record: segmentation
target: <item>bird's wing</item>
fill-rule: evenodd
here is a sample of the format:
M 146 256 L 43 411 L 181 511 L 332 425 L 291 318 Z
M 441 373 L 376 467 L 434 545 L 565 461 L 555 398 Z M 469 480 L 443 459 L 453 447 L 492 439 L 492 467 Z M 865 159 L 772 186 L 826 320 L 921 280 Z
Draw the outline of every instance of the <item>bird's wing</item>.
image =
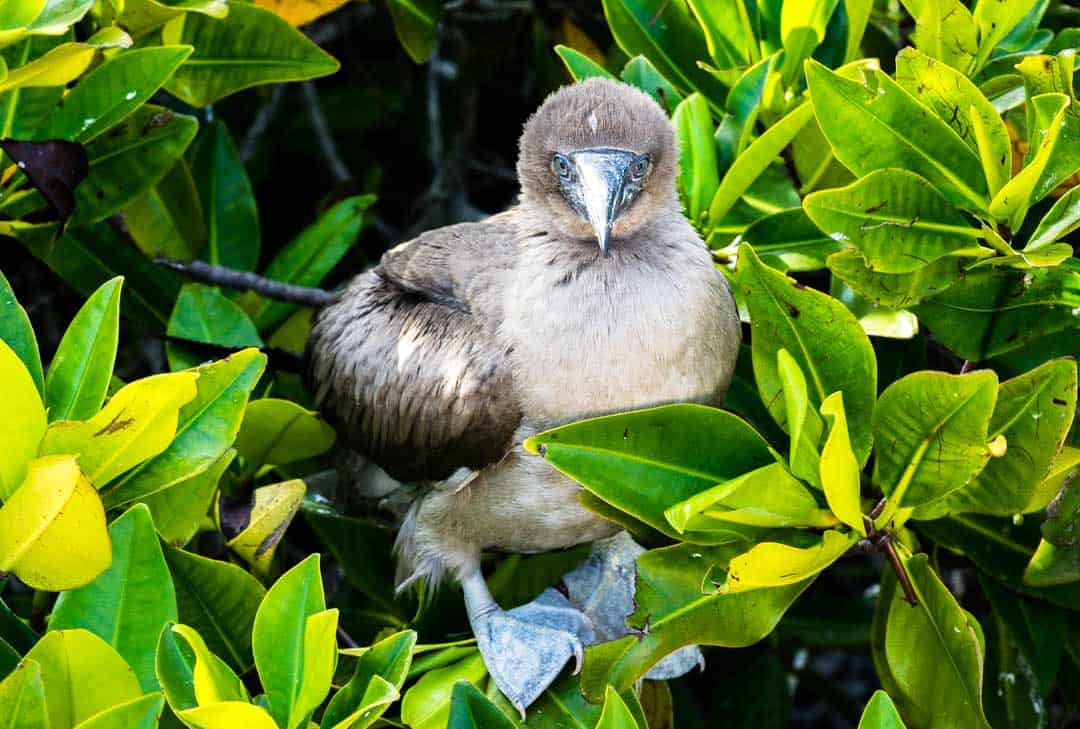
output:
M 499 319 L 500 290 L 513 244 L 513 230 L 504 223 L 486 222 L 451 226 L 431 231 L 388 252 L 374 270 L 356 277 L 338 302 L 318 312 L 308 343 L 308 376 L 320 410 L 336 423 L 346 444 L 372 459 L 395 478 L 405 482 L 445 480 L 460 468 L 476 470 L 501 458 L 511 446 L 513 434 L 521 420 L 521 410 L 514 396 L 506 347 L 500 346 L 494 333 Z

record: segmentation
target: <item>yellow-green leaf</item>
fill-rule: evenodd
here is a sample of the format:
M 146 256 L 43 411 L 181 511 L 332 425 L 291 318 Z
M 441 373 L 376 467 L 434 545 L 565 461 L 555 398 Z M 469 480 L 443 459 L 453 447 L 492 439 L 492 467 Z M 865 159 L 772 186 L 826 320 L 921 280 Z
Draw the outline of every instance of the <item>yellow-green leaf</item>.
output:
M 27 466 L 37 451 L 46 427 L 46 414 L 38 391 L 30 374 L 20 358 L 4 341 L 0 339 L 0 386 L 3 397 L 5 414 L 0 420 L 0 443 L 4 444 L 0 451 L 0 500 L 8 500 L 21 483 L 26 474 Z
M 308 458 L 324 453 L 334 444 L 335 431 L 316 413 L 288 400 L 271 398 L 263 398 L 249 402 L 236 441 L 237 451 L 252 465 L 274 464 L 278 465 Z
M 3 81 L 0 81 L 0 93 L 19 88 L 62 86 L 80 76 L 89 66 L 97 52 L 97 48 L 91 45 L 71 42 L 60 45 L 52 49 L 42 56 L 18 68 L 11 70 Z
M 0 510 L 0 571 L 12 571 L 24 582 L 37 589 L 56 591 L 74 588 L 89 583 L 108 566 L 111 560 L 111 547 L 106 525 L 104 508 L 96 491 L 79 469 L 74 455 L 40 457 L 30 463 L 25 481 Z
M 226 701 L 197 707 L 179 712 L 177 716 L 194 729 L 235 729 L 240 726 L 249 729 L 279 729 L 265 709 L 248 703 L 235 701 Z
M 793 541 L 803 542 L 803 547 L 775 542 L 760 543 L 747 552 L 732 559 L 728 569 L 727 581 L 718 588 L 721 594 L 742 592 L 755 589 L 794 584 L 819 573 L 842 556 L 858 539 L 854 532 L 843 534 L 834 530 L 827 530 L 819 538 L 800 533 L 793 536 Z
M 249 698 L 248 693 L 242 682 L 225 662 L 208 649 L 203 639 L 196 630 L 186 625 L 177 624 L 172 626 L 171 631 L 180 636 L 187 642 L 195 656 L 195 664 L 192 671 L 194 696 L 199 705 L 234 701 L 247 702 Z
M 229 547 L 251 565 L 257 573 L 264 575 L 268 572 L 277 545 L 300 505 L 306 490 L 304 482 L 298 478 L 288 481 L 261 487 L 254 491 L 254 502 L 247 527 L 226 543 Z
M 810 406 L 806 379 L 797 362 L 786 349 L 781 348 L 777 353 L 777 370 L 782 388 L 787 418 L 786 423 L 781 423 L 790 435 L 789 461 L 792 473 L 821 489 L 819 474 L 819 452 L 818 447 L 824 426 L 818 415 Z
M 273 12 L 295 26 L 304 25 L 322 16 L 332 12 L 346 3 L 349 0 L 254 0 L 254 5 L 264 8 Z
M 605 698 L 602 712 L 595 729 L 637 729 L 638 725 L 631 711 L 615 689 L 609 685 L 605 691 Z
M 83 422 L 63 421 L 52 424 L 47 431 L 41 449 L 42 455 L 76 453 L 82 472 L 99 489 L 120 474 L 163 451 L 173 439 L 181 407 L 195 398 L 197 374 L 192 371 L 152 376 L 136 381 L 120 389 L 97 415 Z
M 8 729 L 39 729 L 49 725 L 40 665 L 34 660 L 22 660 L 0 684 L 0 724 Z
M 821 415 L 832 418 L 831 428 L 820 457 L 820 477 L 829 507 L 837 517 L 864 537 L 866 532 L 861 511 L 860 496 L 860 468 L 851 447 L 841 392 L 834 392 L 821 405 Z

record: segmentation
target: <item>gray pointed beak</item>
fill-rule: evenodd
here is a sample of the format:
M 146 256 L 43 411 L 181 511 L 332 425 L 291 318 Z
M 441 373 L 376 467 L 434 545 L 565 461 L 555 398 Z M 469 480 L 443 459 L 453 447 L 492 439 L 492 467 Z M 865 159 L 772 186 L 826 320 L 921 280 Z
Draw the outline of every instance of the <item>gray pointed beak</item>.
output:
M 580 150 L 571 155 L 577 174 L 579 207 L 578 212 L 589 221 L 593 229 L 603 257 L 608 255 L 611 231 L 617 217 L 632 197 L 627 188 L 628 168 L 635 158 L 635 154 L 622 150 L 603 150 Z

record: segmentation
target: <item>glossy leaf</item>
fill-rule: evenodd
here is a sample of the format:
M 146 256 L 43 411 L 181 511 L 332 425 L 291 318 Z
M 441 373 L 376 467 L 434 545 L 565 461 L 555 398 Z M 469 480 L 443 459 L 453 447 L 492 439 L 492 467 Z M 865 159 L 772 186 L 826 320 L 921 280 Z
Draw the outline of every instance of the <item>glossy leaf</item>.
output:
M 272 11 L 293 25 L 298 26 L 304 25 L 335 10 L 345 4 L 346 0 L 321 0 L 314 2 L 307 0 L 256 0 L 255 5 Z
M 1080 548 L 1058 546 L 1048 541 L 1042 540 L 1024 572 L 1024 582 L 1035 587 L 1048 587 L 1058 585 L 1065 585 L 1080 581 Z
M 207 233 L 203 220 L 203 213 L 196 188 L 187 162 L 179 158 L 157 183 L 129 204 L 123 211 L 124 220 L 129 233 L 142 252 L 152 258 L 160 256 L 185 261 L 193 259 L 206 243 Z
M 580 81 L 587 78 L 598 77 L 614 79 L 614 75 L 609 72 L 595 61 L 579 51 L 565 45 L 555 45 L 554 50 L 563 62 L 568 72 L 574 81 Z
M 973 66 L 977 51 L 977 29 L 971 13 L 966 6 L 957 0 L 908 0 L 904 4 L 917 22 L 913 38 L 918 50 L 930 58 L 939 60 L 964 74 Z
M 447 729 L 511 729 L 516 725 L 504 713 L 472 684 L 466 680 L 460 680 L 455 683 L 453 687 L 448 720 L 446 725 Z
M 236 701 L 224 701 L 183 711 L 180 716 L 183 720 L 196 729 L 232 729 L 241 725 L 247 729 L 277 729 L 275 722 L 264 708 L 244 702 Z
M 329 450 L 334 442 L 335 432 L 315 411 L 309 411 L 291 401 L 273 398 L 263 398 L 249 402 L 237 437 L 236 446 L 239 453 L 252 465 L 273 464 L 282 464 L 317 456 Z
M 181 15 L 168 22 L 161 32 L 165 44 L 188 44 L 195 47 L 193 53 L 166 83 L 165 88 L 184 102 L 196 107 L 204 107 L 240 90 L 261 84 L 309 79 L 327 75 L 339 69 L 338 63 L 300 32 L 273 12 L 247 4 L 230 5 L 228 15 L 220 19 L 198 14 Z
M 0 571 L 13 572 L 26 584 L 37 589 L 56 591 L 75 588 L 88 583 L 108 567 L 111 560 L 111 548 L 101 501 L 93 487 L 78 469 L 75 456 L 46 456 L 30 462 L 24 482 L 0 509 Z
M 188 625 L 177 624 L 170 627 L 171 632 L 182 639 L 187 645 L 194 659 L 191 675 L 193 695 L 197 704 L 203 705 L 226 701 L 238 701 L 247 702 L 249 698 L 248 692 L 242 681 L 223 660 L 209 650 L 200 634 Z
M 990 603 L 996 618 L 1006 629 L 1009 641 L 1022 653 L 1028 671 L 1034 680 L 1035 690 L 1045 695 L 1051 690 L 1062 659 L 1066 651 L 1066 645 L 1060 638 L 1068 632 L 1069 615 L 1066 609 L 1020 595 L 993 579 L 979 574 L 979 584 Z
M 656 68 L 646 57 L 638 55 L 627 62 L 619 77 L 626 83 L 638 88 L 648 94 L 669 113 L 673 112 L 683 98 L 679 92 Z
M 124 0 L 118 21 L 133 37 L 140 39 L 154 31 L 159 30 L 166 22 L 186 13 L 196 13 L 219 19 L 225 17 L 229 11 L 229 6 L 225 0 Z
M 85 630 L 49 631 L 26 656 L 26 661 L 34 661 L 40 666 L 50 727 L 73 727 L 105 710 L 139 698 L 142 694 L 137 678 L 117 652 L 99 637 Z
M 740 241 L 748 242 L 767 265 L 782 271 L 805 271 L 825 268 L 827 257 L 841 250 L 842 243 L 821 231 L 800 207 L 769 215 L 754 222 L 742 233 Z
M 808 61 L 807 80 L 817 120 L 838 159 L 857 175 L 865 175 L 876 170 L 895 168 L 905 169 L 928 180 L 953 204 L 976 211 L 985 210 L 988 202 L 988 191 L 980 159 L 943 120 L 880 70 L 865 70 L 863 83 L 842 77 L 813 61 Z M 859 134 L 850 133 L 852 129 L 860 130 Z
M 892 701 L 884 691 L 876 690 L 870 700 L 861 717 L 858 729 L 907 729 Z
M 27 313 L 19 303 L 9 283 L 0 271 L 0 338 L 22 362 L 39 393 L 44 393 L 44 380 L 37 340 Z M 7 382 L 14 378 L 6 374 L 2 379 Z
M 676 109 L 672 117 L 679 151 L 679 170 L 678 181 L 686 215 L 693 221 L 698 221 L 706 212 L 719 184 L 717 172 L 716 146 L 713 139 L 714 131 L 711 113 L 707 102 L 701 94 L 694 93 L 683 100 Z
M 76 729 L 155 729 L 158 725 L 158 719 L 164 704 L 163 696 L 158 692 L 154 692 L 112 707 L 78 724 Z
M 252 508 L 246 527 L 226 543 L 230 548 L 255 568 L 256 573 L 264 576 L 268 573 L 277 546 L 296 513 L 306 491 L 305 483 L 300 478 L 260 487 L 254 491 Z
M 306 228 L 279 252 L 267 267 L 264 275 L 273 280 L 308 286 L 317 286 L 355 243 L 358 235 L 368 221 L 367 210 L 374 201 L 374 196 L 364 195 L 345 199 L 320 216 L 316 222 Z M 280 324 L 296 309 L 297 305 L 256 299 L 258 303 L 248 310 L 258 329 L 263 332 Z
M 718 589 L 721 594 L 732 594 L 763 588 L 785 586 L 799 583 L 815 576 L 842 556 L 857 541 L 857 535 L 853 533 L 843 534 L 834 530 L 827 530 L 819 538 L 799 533 L 800 539 L 793 539 L 794 544 L 774 542 L 761 542 L 745 553 L 731 559 L 726 580 Z
M 627 705 L 616 691 L 609 685 L 606 690 L 603 708 L 599 721 L 596 725 L 596 729 L 638 729 L 639 725 Z
M 666 406 L 585 420 L 542 433 L 525 441 L 528 452 L 541 454 L 548 463 L 577 481 L 599 498 L 672 537 L 693 541 L 696 535 L 678 533 L 663 515 L 666 509 L 708 488 L 773 462 L 766 443 L 752 428 L 735 416 L 722 410 L 687 404 Z
M 780 16 L 780 31 L 785 53 L 784 66 L 784 75 L 788 82 L 794 79 L 803 62 L 825 38 L 827 25 L 838 4 L 837 0 L 807 0 L 802 2 L 788 2 L 782 4 Z
M 81 43 L 65 43 L 55 47 L 40 57 L 8 72 L 7 76 L 0 83 L 0 92 L 27 87 L 63 86 L 80 76 L 89 66 L 98 51 L 94 46 Z
M 6 445 L 0 453 L 0 500 L 7 501 L 23 482 L 28 465 L 37 453 L 41 439 L 46 431 L 46 413 L 34 381 L 17 354 L 4 341 L 0 339 L 0 374 L 8 415 L 0 420 L 0 439 Z
M 167 489 L 142 497 L 141 501 L 147 505 L 153 516 L 155 527 L 163 540 L 175 546 L 183 546 L 193 538 L 205 521 L 222 475 L 236 456 L 235 450 L 229 449 L 205 470 L 173 484 Z
M 469 657 L 452 664 L 426 672 L 404 695 L 401 705 L 401 718 L 404 723 L 414 729 L 443 729 L 449 721 L 450 706 L 453 689 L 460 681 L 467 681 L 475 685 L 486 677 L 487 673 L 481 656 L 477 650 Z
M 91 8 L 94 3 L 90 0 L 46 0 L 43 5 L 42 10 L 28 27 L 28 31 L 37 34 L 60 34 L 70 26 L 81 20 Z
M 719 69 L 740 67 L 759 60 L 760 52 L 756 44 L 756 29 L 746 4 L 743 0 L 727 3 L 717 3 L 706 0 L 688 0 L 688 4 L 705 34 L 709 54 Z
M 375 722 L 398 696 L 411 664 L 417 637 L 415 631 L 402 631 L 375 643 L 361 655 L 351 679 L 333 697 L 324 712 L 320 726 L 324 729 L 363 729 Z
M 240 270 L 253 270 L 258 263 L 260 248 L 260 233 L 258 216 L 251 184 L 227 129 L 222 122 L 218 121 L 204 126 L 192 146 L 191 155 L 192 174 L 199 192 L 202 208 L 205 214 L 208 238 L 204 257 L 208 262 Z
M 774 64 L 775 56 L 763 60 L 746 69 L 734 84 L 725 101 L 725 111 L 716 135 L 719 163 L 722 171 L 727 171 L 735 160 L 746 148 L 752 139 L 756 122 L 763 103 L 766 87 Z
M 263 341 L 246 313 L 216 288 L 200 284 L 185 284 L 177 298 L 166 332 L 170 337 L 232 348 L 251 346 L 262 347 Z M 203 358 L 177 342 L 167 342 L 166 352 L 171 368 L 177 370 L 197 365 Z
M 125 51 L 117 55 L 80 80 L 74 89 L 64 97 L 63 104 L 49 118 L 47 128 L 39 133 L 38 139 L 56 138 L 88 143 L 123 120 L 142 106 L 163 84 L 191 52 L 190 46 L 166 45 Z
M 198 631 L 211 651 L 219 656 L 237 671 L 243 672 L 252 666 L 251 633 L 257 611 L 266 591 L 252 575 L 235 565 L 171 547 L 165 546 L 164 555 L 176 592 L 176 601 L 180 621 Z
M 436 29 L 441 17 L 443 6 L 439 0 L 389 0 L 388 6 L 398 39 L 413 61 L 418 64 L 427 61 L 433 50 L 437 39 Z
M 916 304 L 939 293 L 963 278 L 965 267 L 971 260 L 957 257 L 945 257 L 912 273 L 902 274 L 886 274 L 871 270 L 859 250 L 847 249 L 829 256 L 826 263 L 832 272 L 862 297 L 880 306 L 901 308 Z
M 120 389 L 97 414 L 85 421 L 64 421 L 53 423 L 46 432 L 40 451 L 42 455 L 77 453 L 81 470 L 94 485 L 100 488 L 122 473 L 164 450 L 172 440 L 175 433 L 180 409 L 197 396 L 195 373 L 187 372 L 152 376 L 138 380 Z
M 786 418 L 785 426 L 790 436 L 789 462 L 792 473 L 820 489 L 821 485 L 819 472 L 820 446 L 824 425 L 816 410 L 811 408 L 806 378 L 795 360 L 785 348 L 777 351 L 777 371 L 782 389 Z
M 869 340 L 852 313 L 841 303 L 824 294 L 802 286 L 781 273 L 764 265 L 749 246 L 743 245 L 740 250 L 736 281 L 746 300 L 751 319 L 754 372 L 760 394 L 775 420 L 782 425 L 786 422 L 786 407 L 779 395 L 782 385 L 776 363 L 777 351 L 787 349 L 807 379 L 809 401 L 816 410 L 831 392 L 843 391 L 851 429 L 852 446 L 860 463 L 864 463 L 869 453 L 871 442 L 868 424 L 874 404 L 877 376 L 877 367 Z
M 827 440 L 821 451 L 820 466 L 820 478 L 830 510 L 843 522 L 862 535 L 866 534 L 860 502 L 860 468 L 851 448 L 842 392 L 832 393 L 821 405 L 821 415 L 831 419 Z
M 1062 239 L 1080 227 L 1080 187 L 1074 187 L 1059 198 L 1041 220 L 1024 248 L 1025 252 L 1045 248 Z
M 173 626 L 168 624 L 159 637 L 155 658 L 155 674 L 168 704 L 174 713 L 197 706 L 194 688 L 194 670 L 196 659 L 196 654 L 186 640 L 172 630 Z
M 79 420 L 89 418 L 101 408 L 112 373 L 118 343 L 119 303 L 122 278 L 116 277 L 104 284 L 86 301 L 68 327 L 49 366 L 45 382 L 45 398 L 50 421 L 63 420 Z
M 269 590 L 256 615 L 253 633 L 253 650 L 261 681 L 267 695 L 270 713 L 281 728 L 290 729 L 306 724 L 307 718 L 328 694 L 337 656 L 335 631 L 337 623 L 337 610 L 326 610 L 320 573 L 318 555 L 312 555 L 281 576 Z
M 980 37 L 976 69 L 982 66 L 997 46 L 1031 9 L 1037 0 L 978 0 L 974 9 L 974 19 L 978 27 Z
M 1046 506 L 1053 494 L 1040 493 L 1040 484 L 1048 477 L 1054 460 L 1062 447 L 1073 420 L 1076 402 L 1077 382 L 1076 365 L 1072 360 L 1057 359 L 1001 384 L 989 429 L 990 438 L 1005 436 L 1008 448 L 1002 457 L 991 459 L 971 483 L 956 493 L 950 501 L 950 509 L 957 512 L 971 512 L 1006 516 L 1040 510 Z
M 38 729 L 48 726 L 49 717 L 45 703 L 45 692 L 41 676 L 41 668 L 35 660 L 23 660 L 0 683 L 0 723 L 9 729 Z
M 1073 521 L 1080 513 L 1080 482 L 1074 478 L 1080 465 L 1080 448 L 1065 446 L 1053 461 L 1050 473 L 1046 478 L 1042 489 L 1046 495 L 1053 497 L 1053 502 L 1048 506 L 1047 517 L 1041 527 L 1042 536 L 1047 540 L 1059 546 L 1080 546 L 1080 535 L 1075 532 Z
M 974 618 L 961 608 L 931 568 L 925 555 L 917 555 L 905 563 L 917 596 L 918 605 L 913 607 L 904 601 L 898 590 L 889 607 L 885 639 L 885 653 L 892 675 L 908 698 L 929 713 L 931 728 L 959 726 L 988 729 L 981 705 L 981 695 L 984 653 L 980 629 Z
M 875 451 L 874 481 L 890 498 L 891 503 L 900 507 L 915 507 L 946 496 L 962 487 L 983 467 L 990 456 L 988 428 L 997 397 L 997 379 L 993 371 L 982 371 L 961 375 L 925 371 L 911 374 L 893 383 L 882 393 L 873 416 Z
M 88 177 L 76 189 L 76 208 L 70 225 L 78 225 L 100 221 L 131 203 L 159 182 L 174 166 L 195 135 L 199 123 L 192 117 L 178 114 L 164 108 L 146 104 L 126 119 L 105 137 L 87 145 L 90 169 Z
M 204 471 L 220 459 L 234 439 L 239 427 L 248 395 L 262 373 L 266 360 L 265 355 L 253 349 L 247 349 L 223 359 L 198 368 L 197 397 L 181 409 L 176 435 L 166 450 L 134 469 L 103 492 L 103 497 L 110 508 L 121 506 L 160 492 Z
M 177 600 L 150 515 L 145 506 L 135 505 L 109 526 L 113 557 L 110 566 L 89 584 L 60 594 L 49 622 L 51 630 L 82 628 L 90 631 L 110 644 L 131 667 L 145 692 L 159 688 L 153 669 L 158 637 L 166 623 L 177 620 Z

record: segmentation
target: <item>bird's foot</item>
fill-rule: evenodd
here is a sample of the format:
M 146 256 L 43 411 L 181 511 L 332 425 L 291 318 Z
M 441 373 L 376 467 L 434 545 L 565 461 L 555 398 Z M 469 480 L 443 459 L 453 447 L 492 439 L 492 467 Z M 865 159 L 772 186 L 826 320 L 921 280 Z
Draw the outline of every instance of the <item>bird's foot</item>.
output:
M 563 577 L 570 604 L 579 608 L 594 626 L 598 641 L 616 640 L 629 632 L 626 622 L 635 609 L 636 571 L 636 558 L 645 551 L 624 531 L 608 539 L 595 542 L 589 557 L 579 566 Z M 665 657 L 644 676 L 649 679 L 664 680 L 682 676 L 697 666 L 704 669 L 704 658 L 698 646 L 687 646 Z
M 470 588 L 479 593 L 482 577 L 479 583 L 473 581 L 472 585 L 464 583 L 471 624 L 484 662 L 497 687 L 518 710 L 524 720 L 526 708 L 536 700 L 558 676 L 570 659 L 574 658 L 574 672 L 580 671 L 584 645 L 595 640 L 595 634 L 588 618 L 570 604 L 562 594 L 553 589 L 548 589 L 532 602 L 504 612 L 491 600 L 486 600 L 481 592 L 478 599 L 470 599 Z

